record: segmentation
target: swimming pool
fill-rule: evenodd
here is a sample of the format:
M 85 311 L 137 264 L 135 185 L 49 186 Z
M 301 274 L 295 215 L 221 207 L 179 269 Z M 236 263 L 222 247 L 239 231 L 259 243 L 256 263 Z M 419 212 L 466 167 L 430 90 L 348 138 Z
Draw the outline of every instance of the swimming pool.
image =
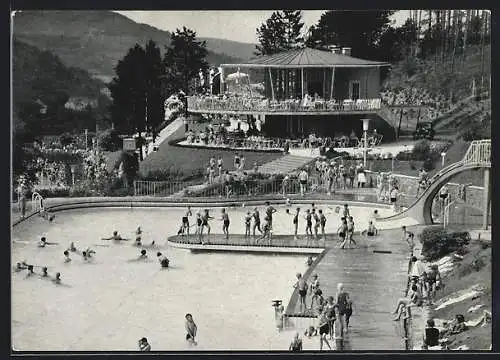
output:
M 101 208 L 70 210 L 58 213 L 54 224 L 35 217 L 12 228 L 12 263 L 26 259 L 31 264 L 49 266 L 49 273 L 61 272 L 64 286 L 59 286 L 39 277 L 25 278 L 25 273 L 12 273 L 12 342 L 14 349 L 29 351 L 94 351 L 137 350 L 137 339 L 146 336 L 155 350 L 192 350 L 185 342 L 184 315 L 191 312 L 198 326 L 198 350 L 287 350 L 290 334 L 277 334 L 271 300 L 282 299 L 286 307 L 291 294 L 296 272 L 305 272 L 305 256 L 208 253 L 196 254 L 164 245 L 168 236 L 175 235 L 185 208 L 154 208 L 114 209 Z M 139 224 L 143 230 L 143 242 L 155 240 L 171 260 L 171 268 L 164 270 L 159 268 L 154 251 L 150 252 L 151 262 L 134 262 L 140 251 L 130 243 L 115 244 L 98 240 L 116 230 L 129 238 Z M 91 246 L 98 252 L 93 262 L 85 263 L 75 254 L 70 264 L 63 263 L 63 252 L 72 240 L 80 248 Z M 276 234 L 290 233 L 292 226 L 291 216 L 286 214 L 283 206 L 276 206 L 278 212 L 273 221 Z M 243 218 L 247 208 L 228 208 L 231 219 L 230 232 L 243 233 Z M 351 206 L 351 212 L 361 228 L 365 226 L 374 208 Z M 340 220 L 334 206 L 317 206 L 328 212 L 327 232 L 335 231 Z M 40 249 L 36 246 L 40 235 L 60 244 Z M 214 233 L 220 233 L 222 223 L 214 220 L 212 226 Z M 390 214 L 391 210 L 380 208 L 381 217 Z M 214 209 L 213 214 L 219 217 L 220 209 Z M 292 205 L 305 208 L 311 205 Z

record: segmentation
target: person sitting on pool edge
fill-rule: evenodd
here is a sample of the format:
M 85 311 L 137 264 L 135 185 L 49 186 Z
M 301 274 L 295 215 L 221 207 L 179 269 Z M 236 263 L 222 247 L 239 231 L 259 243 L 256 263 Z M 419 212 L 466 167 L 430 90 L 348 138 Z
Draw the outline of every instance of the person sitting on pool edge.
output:
M 422 298 L 418 290 L 418 286 L 414 284 L 411 288 L 407 295 L 407 297 L 399 299 L 397 305 L 396 310 L 392 314 L 397 315 L 393 320 L 398 322 L 402 314 L 405 309 L 416 306 L 422 306 Z
M 162 254 L 161 252 L 157 252 L 157 257 L 162 268 L 168 268 L 169 266 L 169 261 L 167 257 L 163 255 Z
M 197 345 L 197 343 L 195 339 L 197 332 L 197 326 L 193 319 L 192 315 L 189 313 L 185 315 L 186 322 L 185 323 L 185 328 L 187 333 L 186 335 L 186 339 L 190 344 L 191 345 Z
M 426 323 L 426 327 L 423 336 L 423 342 L 422 349 L 426 350 L 430 347 L 438 346 L 439 344 L 439 338 L 440 334 L 439 330 L 435 327 L 435 323 L 433 319 L 428 319 Z
M 126 241 L 130 239 L 123 238 L 117 233 L 119 232 L 115 230 L 114 232 L 113 230 L 113 235 L 111 237 L 107 238 L 103 238 L 100 240 L 109 240 L 122 241 Z

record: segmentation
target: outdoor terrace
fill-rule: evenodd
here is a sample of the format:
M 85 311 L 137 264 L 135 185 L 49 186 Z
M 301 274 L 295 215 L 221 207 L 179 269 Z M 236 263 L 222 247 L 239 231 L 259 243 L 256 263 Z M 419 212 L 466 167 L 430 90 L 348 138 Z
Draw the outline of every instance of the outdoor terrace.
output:
M 190 96 L 188 99 L 188 108 L 190 112 L 199 113 L 217 113 L 240 114 L 266 114 L 299 115 L 309 114 L 320 115 L 329 115 L 346 113 L 355 114 L 357 113 L 362 114 L 368 112 L 377 112 L 381 107 L 381 101 L 379 98 L 371 99 L 345 100 L 341 101 L 337 100 L 314 100 L 306 102 L 302 100 L 274 100 L 242 97 L 198 96 Z

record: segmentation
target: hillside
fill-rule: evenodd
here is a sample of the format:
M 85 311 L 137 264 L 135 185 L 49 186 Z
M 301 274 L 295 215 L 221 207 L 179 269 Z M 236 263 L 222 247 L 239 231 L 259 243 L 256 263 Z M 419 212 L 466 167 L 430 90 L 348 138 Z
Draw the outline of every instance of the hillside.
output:
M 85 97 L 91 99 L 97 99 L 100 95 L 100 91 L 106 86 L 101 81 L 91 78 L 89 74 L 84 70 L 65 66 L 57 56 L 48 51 L 42 51 L 36 47 L 22 42 L 14 38 L 12 59 L 13 69 L 13 100 L 14 104 L 26 102 L 33 102 L 39 99 L 46 103 L 51 103 L 56 92 L 65 94 L 69 97 Z
M 23 11 L 16 13 L 13 23 L 14 35 L 20 40 L 45 50 L 49 50 L 60 57 L 62 61 L 70 66 L 78 67 L 86 70 L 94 76 L 106 81 L 114 75 L 114 67 L 119 60 L 124 57 L 127 51 L 137 43 L 144 45 L 150 39 L 156 42 L 162 51 L 170 41 L 170 33 L 144 24 L 139 24 L 120 14 L 109 11 Z M 207 38 L 208 62 L 215 65 L 240 60 L 234 56 L 240 52 L 245 56 L 254 49 L 254 45 Z M 247 46 L 250 50 L 243 51 Z M 221 51 L 227 54 L 216 53 Z
M 31 130 L 37 134 L 58 134 L 65 131 L 73 131 L 80 128 L 95 126 L 95 118 L 104 114 L 110 100 L 100 92 L 105 88 L 105 84 L 98 80 L 93 78 L 84 70 L 65 66 L 59 57 L 48 51 L 43 51 L 38 48 L 22 42 L 14 38 L 13 43 L 12 64 L 13 117 L 15 126 L 26 123 L 31 126 Z M 90 111 L 72 111 L 64 107 L 69 98 L 84 100 L 97 106 Z
M 484 66 L 482 60 L 479 46 L 469 48 L 465 58 L 456 55 L 454 62 L 451 56 L 442 63 L 436 63 L 435 59 L 421 60 L 406 59 L 393 65 L 389 74 L 384 83 L 382 93 L 382 100 L 387 105 L 415 104 L 428 106 L 420 113 L 420 121 L 435 121 L 437 135 L 447 135 L 451 134 L 460 137 L 480 127 L 486 129 L 490 127 L 491 97 L 488 90 L 491 73 L 491 47 L 486 45 L 484 55 Z M 413 130 L 416 123 L 417 111 L 408 110 L 403 113 L 403 124 L 409 123 L 413 125 Z M 483 75 L 483 88 L 481 99 L 472 99 L 473 81 L 479 95 L 481 82 L 481 75 Z M 481 137 L 488 137 L 488 131 L 482 132 Z M 399 109 L 395 111 L 399 114 Z

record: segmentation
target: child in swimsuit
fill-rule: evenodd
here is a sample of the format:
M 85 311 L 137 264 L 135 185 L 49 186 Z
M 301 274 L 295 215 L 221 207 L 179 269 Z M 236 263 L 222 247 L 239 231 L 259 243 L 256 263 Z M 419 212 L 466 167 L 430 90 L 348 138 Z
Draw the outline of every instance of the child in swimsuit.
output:
M 226 241 L 229 237 L 229 233 L 228 231 L 230 222 L 229 217 L 225 209 L 223 208 L 221 211 L 222 215 L 221 220 L 223 221 L 223 225 L 222 230 L 226 237 Z
M 245 236 L 246 238 L 250 236 L 251 232 L 251 223 L 252 215 L 250 211 L 248 211 L 245 217 Z
M 191 208 L 189 205 L 185 214 L 182 218 L 182 225 L 181 227 L 183 236 L 186 232 L 188 236 L 189 234 L 190 225 L 189 222 L 189 217 L 192 216 Z
M 341 220 L 342 222 L 337 232 L 338 234 L 342 245 L 340 246 L 345 246 L 345 242 L 347 233 L 347 222 L 345 218 L 343 216 Z

